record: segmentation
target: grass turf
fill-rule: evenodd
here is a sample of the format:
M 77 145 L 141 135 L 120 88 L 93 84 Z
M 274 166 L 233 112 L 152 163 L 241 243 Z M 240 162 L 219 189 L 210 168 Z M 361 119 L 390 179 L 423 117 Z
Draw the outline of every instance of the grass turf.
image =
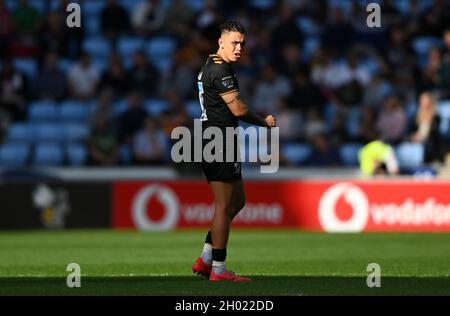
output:
M 450 295 L 450 253 L 448 249 L 450 234 L 411 234 L 407 233 L 349 234 L 329 234 L 272 230 L 233 230 L 229 242 L 227 266 L 234 271 L 254 277 L 254 281 L 243 284 L 223 283 L 211 283 L 201 277 L 192 274 L 191 265 L 201 250 L 205 232 L 196 230 L 150 233 L 104 230 L 81 230 L 77 231 L 54 231 L 0 232 L 0 295 L 252 295 Z M 81 266 L 81 288 L 70 288 L 66 287 L 67 265 L 73 261 Z M 368 263 L 378 263 L 381 268 L 381 288 L 368 288 L 365 279 L 371 273 L 366 270 Z

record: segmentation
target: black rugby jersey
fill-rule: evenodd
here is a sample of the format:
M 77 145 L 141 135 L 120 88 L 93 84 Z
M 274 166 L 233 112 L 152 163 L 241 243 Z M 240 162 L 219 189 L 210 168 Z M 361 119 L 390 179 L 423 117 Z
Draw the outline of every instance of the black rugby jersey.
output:
M 238 126 L 238 120 L 230 110 L 224 101 L 221 96 L 228 93 L 239 90 L 238 82 L 230 63 L 225 62 L 218 54 L 213 54 L 208 57 L 206 62 L 203 66 L 198 76 L 198 86 L 200 103 L 202 110 L 201 120 L 203 125 L 224 126 Z

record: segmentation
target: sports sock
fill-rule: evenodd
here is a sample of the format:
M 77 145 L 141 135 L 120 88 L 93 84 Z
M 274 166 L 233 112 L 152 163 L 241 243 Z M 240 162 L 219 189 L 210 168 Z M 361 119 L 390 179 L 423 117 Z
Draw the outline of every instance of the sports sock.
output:
M 212 251 L 212 258 L 213 262 L 212 265 L 212 269 L 215 274 L 223 274 L 226 270 L 225 266 L 226 256 L 226 249 L 221 249 L 213 248 Z
M 201 255 L 201 257 L 205 263 L 211 263 L 212 259 L 212 244 L 211 231 L 209 231 L 206 237 L 205 242 Z

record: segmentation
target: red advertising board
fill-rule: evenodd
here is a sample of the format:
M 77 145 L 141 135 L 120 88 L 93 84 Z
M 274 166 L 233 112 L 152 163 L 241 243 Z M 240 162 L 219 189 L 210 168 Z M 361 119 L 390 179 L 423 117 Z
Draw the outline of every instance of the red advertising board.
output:
M 247 200 L 246 207 L 233 222 L 233 227 L 296 228 L 309 230 L 337 232 L 386 231 L 450 231 L 450 182 L 377 181 L 245 181 L 245 187 Z M 113 226 L 117 228 L 136 228 L 144 230 L 167 230 L 179 228 L 209 227 L 214 212 L 212 192 L 204 181 L 153 181 L 151 182 L 119 182 L 114 184 L 113 193 Z

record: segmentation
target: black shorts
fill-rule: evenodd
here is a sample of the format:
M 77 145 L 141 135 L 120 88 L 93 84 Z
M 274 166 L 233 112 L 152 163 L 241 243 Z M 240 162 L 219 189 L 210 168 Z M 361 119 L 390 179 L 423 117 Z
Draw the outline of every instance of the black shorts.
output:
M 242 179 L 241 167 L 241 163 L 238 158 L 239 156 L 239 141 L 238 136 L 234 136 L 233 140 L 233 161 L 226 161 L 227 146 L 226 131 L 225 127 L 218 127 L 221 129 L 223 137 L 223 152 L 221 153 L 222 161 L 205 162 L 204 156 L 202 160 L 201 167 L 203 172 L 208 182 L 215 181 L 223 181 L 238 180 Z M 205 147 L 211 140 L 203 139 L 202 142 L 202 152 Z M 207 126 L 203 125 L 203 131 Z M 230 141 L 232 140 L 227 140 L 230 145 Z M 214 150 L 212 154 L 215 154 Z

